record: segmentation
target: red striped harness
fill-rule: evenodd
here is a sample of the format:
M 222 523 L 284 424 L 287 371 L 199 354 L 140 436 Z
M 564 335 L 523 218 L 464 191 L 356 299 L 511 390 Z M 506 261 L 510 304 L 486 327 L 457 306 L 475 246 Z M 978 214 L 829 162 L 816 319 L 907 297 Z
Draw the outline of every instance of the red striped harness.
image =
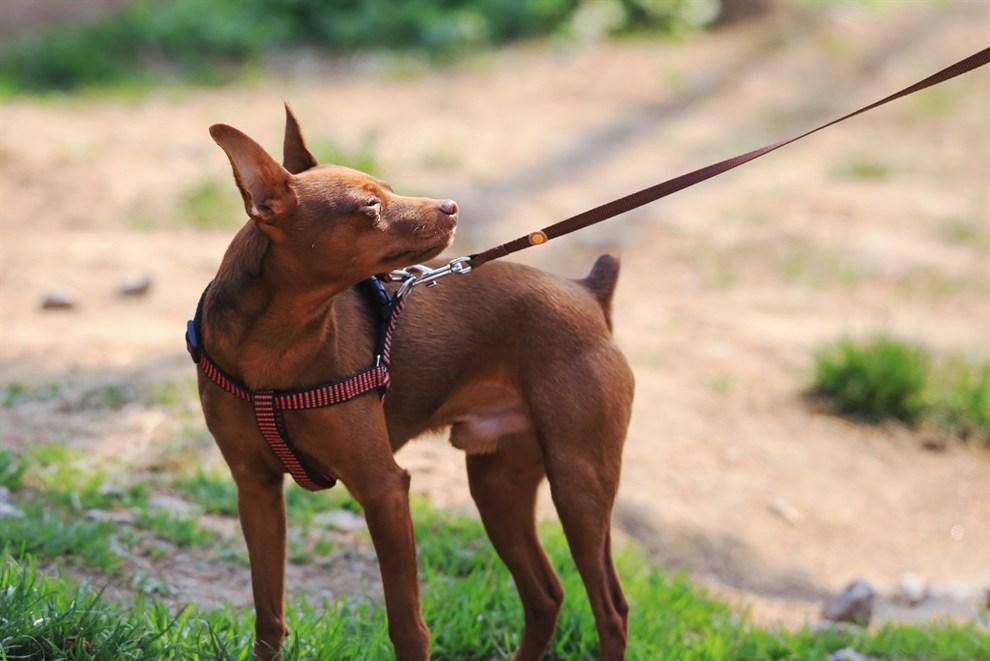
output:
M 403 307 L 404 297 L 389 295 L 378 278 L 372 278 L 360 284 L 378 314 L 379 328 L 373 365 L 365 369 L 336 381 L 302 389 L 280 390 L 251 390 L 225 372 L 209 355 L 201 345 L 199 339 L 203 304 L 209 284 L 200 298 L 194 318 L 187 323 L 186 338 L 187 349 L 193 360 L 206 377 L 220 388 L 242 400 L 252 403 L 258 428 L 268 445 L 297 484 L 310 491 L 324 490 L 335 485 L 337 479 L 331 475 L 321 475 L 306 465 L 288 438 L 281 412 L 287 410 L 300 410 L 326 407 L 344 402 L 376 389 L 383 400 L 390 382 L 389 372 L 391 345 L 397 319 Z

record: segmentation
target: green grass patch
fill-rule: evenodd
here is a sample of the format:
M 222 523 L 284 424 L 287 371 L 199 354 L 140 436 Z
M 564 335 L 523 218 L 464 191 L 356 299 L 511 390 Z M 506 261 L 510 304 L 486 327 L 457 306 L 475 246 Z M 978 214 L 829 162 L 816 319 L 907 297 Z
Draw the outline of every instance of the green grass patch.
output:
M 134 400 L 134 394 L 132 390 L 127 384 L 119 383 L 110 383 L 86 389 L 82 394 L 79 401 L 79 407 L 86 409 L 108 409 L 117 410 Z
M 175 410 L 188 410 L 199 407 L 198 386 L 195 378 L 160 381 L 146 386 L 142 391 L 142 402 L 149 406 L 157 406 Z
M 833 168 L 832 173 L 835 177 L 846 179 L 859 180 L 880 180 L 888 178 L 891 173 L 890 167 L 886 164 L 876 160 L 866 157 L 856 157 L 840 163 Z
M 583 3 L 573 0 L 351 0 L 339 3 L 322 0 L 131 0 L 118 11 L 95 22 L 66 25 L 21 38 L 0 46 L 0 93 L 90 90 L 114 86 L 128 94 L 175 80 L 203 84 L 223 84 L 243 77 L 272 53 L 307 49 L 332 54 L 360 51 L 388 51 L 417 57 L 432 62 L 462 61 L 467 54 L 518 40 L 546 35 L 566 36 L 589 31 L 600 34 L 632 32 L 673 35 L 709 22 L 714 16 L 713 5 L 692 0 L 614 0 L 582 13 Z
M 0 406 L 10 407 L 27 402 L 39 402 L 48 401 L 58 398 L 61 394 L 62 389 L 60 384 L 53 383 L 41 385 L 30 385 L 18 382 L 0 385 Z
M 442 60 L 472 48 L 497 44 L 552 31 L 565 23 L 576 7 L 576 0 L 531 0 L 524 2 L 501 0 L 365 0 L 330 4 L 322 0 L 177 0 L 164 3 L 154 0 L 135 0 L 120 11 L 96 23 L 60 27 L 37 36 L 29 36 L 5 47 L 0 55 L 0 88 L 12 91 L 68 90 L 110 84 L 131 86 L 156 83 L 166 76 L 207 84 L 223 83 L 238 77 L 246 66 L 272 51 L 313 47 L 329 52 L 364 50 L 413 50 Z
M 191 501 L 203 507 L 206 512 L 219 515 L 232 516 L 238 516 L 236 487 L 229 474 L 223 474 L 219 471 L 208 471 L 200 468 L 190 475 L 181 476 L 173 482 L 173 486 Z
M 877 337 L 864 343 L 847 338 L 819 351 L 815 357 L 814 391 L 828 399 L 839 413 L 875 421 L 891 418 L 913 423 L 919 419 L 925 408 L 925 392 L 929 376 L 929 359 L 924 349 L 887 337 Z
M 201 547 L 208 545 L 213 541 L 214 537 L 209 531 L 203 529 L 195 518 L 176 514 L 162 509 L 142 510 L 138 518 L 138 524 L 154 533 L 158 537 L 171 543 L 180 548 Z
M 141 506 L 147 501 L 147 488 L 142 482 L 123 487 L 108 484 L 102 472 L 83 456 L 57 444 L 36 446 L 25 455 L 0 450 L 0 484 L 13 492 L 15 504 L 23 516 L 4 518 L 0 527 L 0 549 L 5 547 L 16 557 L 34 556 L 46 560 L 62 560 L 99 569 L 112 569 L 120 566 L 120 558 L 114 550 L 114 538 L 120 527 L 107 521 L 89 519 L 88 511 Z
M 893 419 L 912 424 L 927 420 L 962 436 L 980 436 L 990 442 L 990 362 L 980 362 L 959 357 L 936 360 L 923 347 L 886 336 L 880 336 L 864 341 L 844 338 L 816 352 L 812 390 L 829 402 L 838 413 L 874 422 Z
M 182 659 L 249 658 L 253 615 L 248 609 L 199 610 L 189 607 L 174 612 L 144 595 L 127 607 L 109 604 L 88 586 L 76 587 L 65 580 L 44 575 L 31 562 L 0 556 L 0 648 L 8 658 Z M 651 566 L 634 547 L 618 553 L 617 564 L 631 606 L 629 659 L 819 659 L 844 646 L 883 658 L 974 659 L 990 656 L 990 635 L 975 626 L 943 624 L 922 627 L 886 626 L 873 632 L 850 630 L 815 633 L 807 629 L 796 633 L 759 628 L 680 577 L 669 577 Z M 508 659 L 517 643 L 523 618 L 511 577 L 491 548 L 478 521 L 417 503 L 414 507 L 425 619 L 432 629 L 433 659 Z M 317 605 L 299 601 L 289 606 L 286 617 L 290 633 L 283 658 L 393 659 L 382 604 L 356 595 Z M 550 559 L 558 571 L 567 594 L 549 658 L 589 659 L 597 656 L 595 628 L 582 585 L 558 525 L 547 525 L 541 527 Z M 158 587 L 144 591 L 154 595 Z
M 287 539 L 287 558 L 290 563 L 300 565 L 307 564 L 315 560 L 329 556 L 334 552 L 335 548 L 331 541 L 323 537 L 318 537 L 314 539 L 293 535 L 291 529 Z
M 111 569 L 119 566 L 121 559 L 112 551 L 111 540 L 116 526 L 105 522 L 93 522 L 77 517 L 73 519 L 61 516 L 39 503 L 21 504 L 24 518 L 4 518 L 0 527 L 0 548 L 19 558 L 31 556 L 48 560 L 65 560 L 99 569 Z
M 974 364 L 957 358 L 949 362 L 936 377 L 936 381 L 932 388 L 931 414 L 942 424 L 963 436 L 981 436 L 990 442 L 990 363 Z
M 957 217 L 951 217 L 943 221 L 940 228 L 940 232 L 946 242 L 959 245 L 977 243 L 984 237 L 979 226 L 973 221 Z
M 198 469 L 194 472 L 180 476 L 173 482 L 173 486 L 187 498 L 201 506 L 208 512 L 214 514 L 232 516 L 237 516 L 237 492 L 235 484 L 227 471 Z M 332 509 L 344 509 L 358 514 L 362 511 L 360 505 L 341 487 L 317 494 L 312 494 L 295 487 L 291 480 L 287 480 L 285 486 L 285 499 L 288 523 L 308 530 L 317 514 Z
M 134 399 L 134 393 L 127 383 L 108 383 L 96 385 L 88 385 L 80 383 L 51 383 L 29 384 L 14 382 L 0 386 L 0 406 L 11 407 L 27 403 L 48 402 L 61 399 L 76 407 L 84 409 L 119 409 Z
M 310 150 L 320 164 L 333 164 L 347 167 L 380 177 L 382 171 L 376 155 L 374 146 L 375 140 L 373 135 L 367 137 L 356 149 L 348 150 L 341 147 L 334 141 L 327 139 L 316 139 L 310 146 Z
M 944 117 L 955 111 L 964 96 L 963 90 L 955 86 L 939 86 L 922 91 L 912 96 L 911 101 L 912 106 L 918 115 L 929 117 Z
M 177 213 L 182 222 L 198 229 L 227 229 L 239 226 L 243 221 L 244 210 L 233 181 L 221 182 L 211 177 L 196 183 L 185 191 L 179 199 Z
M 42 499 L 50 505 L 58 506 L 77 513 L 87 509 L 108 509 L 116 506 L 123 507 L 141 506 L 146 503 L 148 494 L 146 485 L 140 482 L 123 485 L 109 482 L 105 472 L 110 461 L 96 466 L 94 458 L 72 450 L 60 444 L 49 444 L 35 447 L 20 459 L 25 465 L 22 481 L 35 497 Z
M 0 449 L 0 486 L 15 491 L 20 488 L 24 474 L 27 469 L 27 463 L 16 454 L 8 450 L 4 450 Z

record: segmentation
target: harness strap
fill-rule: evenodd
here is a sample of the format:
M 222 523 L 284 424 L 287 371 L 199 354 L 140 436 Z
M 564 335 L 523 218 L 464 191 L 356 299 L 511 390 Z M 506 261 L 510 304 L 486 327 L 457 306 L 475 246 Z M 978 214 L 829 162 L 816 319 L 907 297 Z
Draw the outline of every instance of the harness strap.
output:
M 282 390 L 251 390 L 223 370 L 202 347 L 199 338 L 204 300 L 210 285 L 205 289 L 198 302 L 194 318 L 187 323 L 186 342 L 188 352 L 204 376 L 227 393 L 252 404 L 258 429 L 269 447 L 279 460 L 284 468 L 301 487 L 311 491 L 323 490 L 335 485 L 337 479 L 330 475 L 320 475 L 308 467 L 288 437 L 281 414 L 284 410 L 301 410 L 327 407 L 345 402 L 376 389 L 383 402 L 390 382 L 389 369 L 392 340 L 405 298 L 391 298 L 376 277 L 374 282 L 366 285 L 379 314 L 379 331 L 376 338 L 375 361 L 370 367 L 336 381 L 302 389 Z
M 470 256 L 470 267 L 475 269 L 487 262 L 570 233 L 611 218 L 687 188 L 728 171 L 831 126 L 898 99 L 951 79 L 990 63 L 990 48 L 986 48 L 910 86 L 847 114 L 820 125 L 797 136 L 768 145 L 698 169 L 611 201 L 510 241 Z
M 225 391 L 243 400 L 248 401 L 252 401 L 252 393 L 226 374 L 202 349 L 199 349 L 193 359 L 207 378 L 208 378 L 215 384 Z
M 256 421 L 261 434 L 284 468 L 301 487 L 311 491 L 323 490 L 335 485 L 336 479 L 330 476 L 324 477 L 314 475 L 305 467 L 296 451 L 292 448 L 285 433 L 275 402 L 276 398 L 272 390 L 253 392 L 253 402 Z
M 312 388 L 287 391 L 279 391 L 275 393 L 274 402 L 275 407 L 280 410 L 301 410 L 326 407 L 345 402 L 368 392 L 385 386 L 387 382 L 387 368 L 383 365 L 369 368 L 349 376 L 339 381 L 321 385 Z

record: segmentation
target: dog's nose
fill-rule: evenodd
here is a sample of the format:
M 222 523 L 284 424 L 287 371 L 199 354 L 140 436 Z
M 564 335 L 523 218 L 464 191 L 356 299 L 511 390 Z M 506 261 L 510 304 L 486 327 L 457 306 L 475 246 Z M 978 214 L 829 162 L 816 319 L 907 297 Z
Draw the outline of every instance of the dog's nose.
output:
M 458 213 L 458 206 L 455 200 L 447 199 L 440 202 L 439 209 L 445 214 L 453 216 Z

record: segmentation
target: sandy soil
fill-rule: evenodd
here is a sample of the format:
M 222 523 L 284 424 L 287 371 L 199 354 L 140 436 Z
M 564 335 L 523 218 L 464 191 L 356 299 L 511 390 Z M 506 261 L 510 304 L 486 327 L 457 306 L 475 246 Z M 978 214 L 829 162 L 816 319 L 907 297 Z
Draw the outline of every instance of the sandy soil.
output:
M 620 252 L 625 262 L 614 311 L 618 340 L 635 368 L 638 390 L 614 525 L 646 545 L 662 565 L 685 570 L 764 619 L 796 625 L 816 615 L 821 597 L 860 575 L 888 594 L 904 571 L 925 576 L 939 595 L 932 610 L 885 612 L 907 619 L 948 612 L 968 617 L 990 580 L 990 457 L 985 450 L 952 441 L 939 453 L 922 447 L 933 431 L 855 425 L 819 410 L 803 396 L 814 348 L 844 333 L 894 332 L 945 350 L 986 355 L 990 331 L 990 127 L 990 76 L 982 72 L 879 111 L 639 212 L 526 254 L 521 259 L 565 275 L 581 276 L 600 251 Z M 297 64 L 284 76 L 225 90 L 166 90 L 146 98 L 16 100 L 0 105 L 0 383 L 77 383 L 192 378 L 180 336 L 200 290 L 213 273 L 233 231 L 191 229 L 176 219 L 176 199 L 206 178 L 229 182 L 226 160 L 205 132 L 209 123 L 229 121 L 273 148 L 280 144 L 282 98 L 290 99 L 312 142 L 330 139 L 351 149 L 370 141 L 385 173 L 398 190 L 454 197 L 463 208 L 457 253 L 487 246 L 676 173 L 794 132 L 892 91 L 986 45 L 990 13 L 981 2 L 960 2 L 942 11 L 924 3 L 902 3 L 736 29 L 672 44 L 646 41 L 511 49 L 434 72 L 385 61 Z M 59 440 L 138 462 L 161 441 L 168 414 L 151 406 L 127 405 L 114 414 L 33 401 L 0 409 L 3 444 Z M 471 509 L 460 456 L 441 439 L 425 439 L 400 453 L 417 490 L 445 506 Z M 156 278 L 150 297 L 124 302 L 112 294 L 122 276 L 147 272 Z M 37 302 L 50 289 L 69 289 L 81 303 L 70 313 L 42 313 Z M 842 168 L 859 158 L 880 163 L 887 176 L 871 179 L 841 176 Z M 216 462 L 215 450 L 201 442 L 203 455 Z

